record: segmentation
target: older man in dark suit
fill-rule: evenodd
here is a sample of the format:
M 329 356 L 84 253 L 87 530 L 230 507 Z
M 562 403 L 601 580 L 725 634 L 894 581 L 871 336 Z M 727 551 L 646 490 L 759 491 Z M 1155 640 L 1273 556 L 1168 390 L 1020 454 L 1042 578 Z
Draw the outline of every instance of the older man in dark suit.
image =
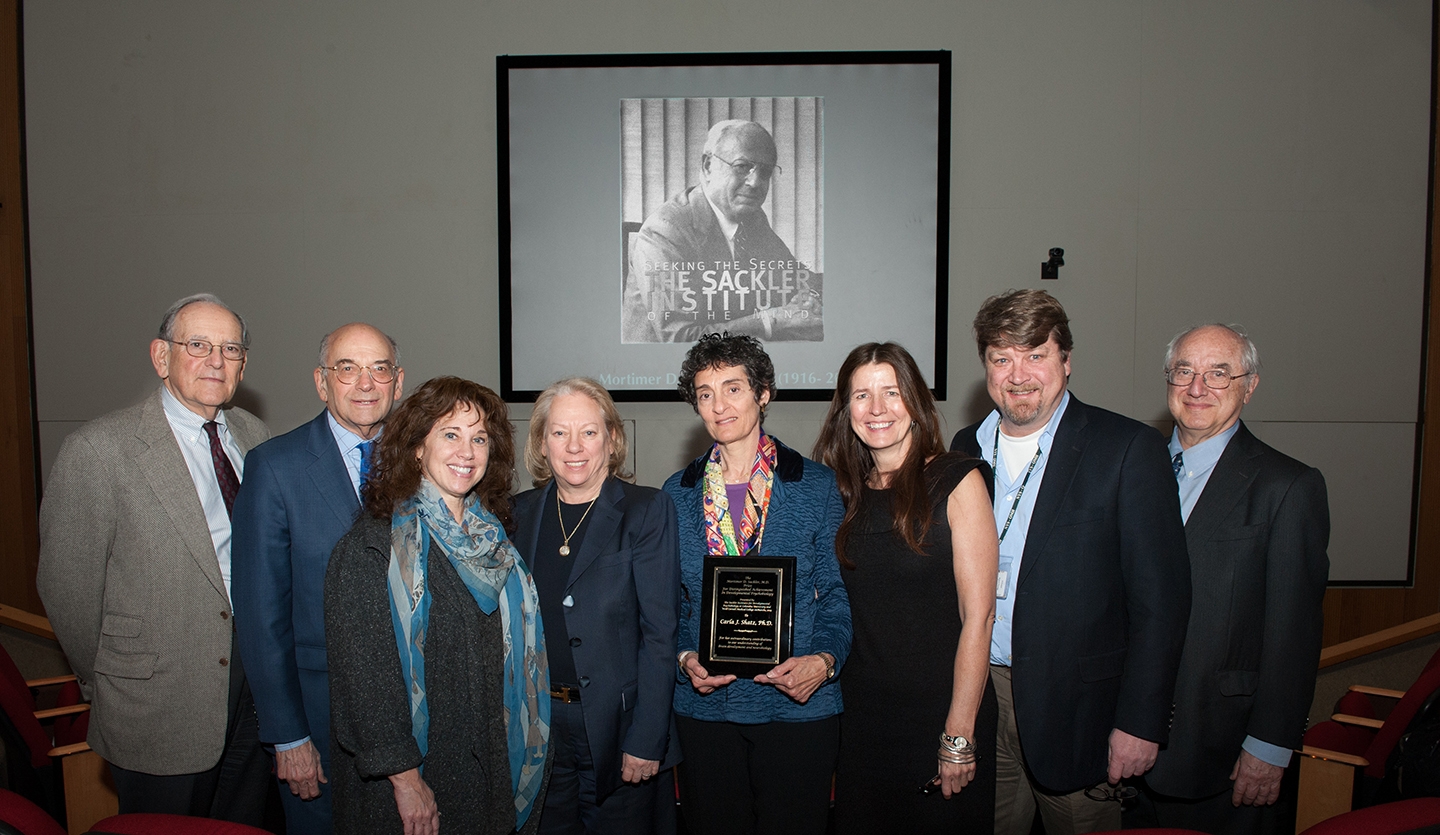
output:
M 323 603 L 324 578 L 331 551 L 359 514 L 359 491 L 370 448 L 404 385 L 396 344 L 389 336 L 369 325 L 356 323 L 341 327 L 323 338 L 313 382 L 326 410 L 313 420 L 252 450 L 246 459 L 247 477 L 235 504 L 234 596 L 240 645 L 250 676 L 263 742 L 274 746 L 277 778 L 285 784 L 281 794 L 291 835 L 322 835 L 331 831 L 332 817 L 328 788 L 330 711 Z
M 1163 437 L 1143 424 L 1084 403 L 1068 392 L 1072 340 L 1063 306 L 1043 290 L 1016 290 L 988 299 L 975 318 L 975 335 L 996 412 L 957 434 L 952 447 L 984 459 L 995 470 L 995 519 L 1002 546 L 990 666 L 1001 708 L 997 736 L 996 833 L 1027 835 L 1037 806 L 1049 835 L 1102 831 L 1120 826 L 1120 809 L 1107 785 L 1148 771 L 1168 733 L 1172 695 L 1190 602 L 1189 567 Z
M 141 403 L 91 421 L 66 438 L 50 476 L 40 512 L 41 551 L 36 581 L 55 633 L 93 708 L 88 742 L 111 766 L 122 812 L 158 812 L 205 816 L 259 826 L 270 791 L 269 767 L 258 740 L 254 707 L 235 646 L 231 601 L 231 508 L 240 483 L 245 453 L 270 435 L 261 420 L 239 408 L 225 408 L 242 378 L 250 339 L 243 320 L 214 296 L 203 294 L 179 299 L 165 314 L 149 355 L 163 386 Z
M 1239 418 L 1259 384 L 1259 356 L 1253 342 L 1235 327 L 1208 324 L 1185 331 L 1171 341 L 1165 361 L 1169 408 L 1176 422 L 1170 445 L 1191 561 L 1193 596 L 1189 627 L 1176 688 L 1176 709 L 1170 741 L 1144 780 L 1146 791 L 1136 823 L 1236 834 L 1274 831 L 1278 824 L 1268 806 L 1277 799 L 1281 777 L 1301 739 L 1313 694 L 1323 623 L 1322 606 L 1329 565 L 1327 554 L 1329 519 L 1325 482 L 1320 472 L 1286 456 L 1254 437 Z

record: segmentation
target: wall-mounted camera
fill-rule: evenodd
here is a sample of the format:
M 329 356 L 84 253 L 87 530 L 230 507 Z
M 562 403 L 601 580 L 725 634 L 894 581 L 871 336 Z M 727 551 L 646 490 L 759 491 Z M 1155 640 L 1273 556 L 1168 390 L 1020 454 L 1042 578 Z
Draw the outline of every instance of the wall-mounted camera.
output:
M 1058 279 L 1058 268 L 1064 265 L 1064 249 L 1059 247 L 1052 247 L 1049 251 L 1049 261 L 1041 263 L 1041 276 L 1042 280 L 1051 280 Z

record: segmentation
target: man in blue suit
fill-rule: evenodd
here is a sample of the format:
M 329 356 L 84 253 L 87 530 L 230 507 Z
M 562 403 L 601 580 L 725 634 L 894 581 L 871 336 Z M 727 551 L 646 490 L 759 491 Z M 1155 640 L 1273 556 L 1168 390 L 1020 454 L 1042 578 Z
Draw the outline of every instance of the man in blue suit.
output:
M 358 516 L 360 484 L 369 459 L 369 449 L 404 385 L 395 341 L 371 325 L 348 324 L 327 335 L 321 343 L 319 365 L 314 372 L 316 390 L 327 409 L 311 421 L 250 451 L 246 459 L 246 478 L 234 505 L 232 558 L 235 624 L 259 719 L 261 741 L 274 746 L 277 777 L 288 791 L 281 791 L 289 833 L 328 833 L 331 829 L 330 795 L 324 786 L 328 769 L 330 714 L 323 611 L 324 576 L 330 552 Z

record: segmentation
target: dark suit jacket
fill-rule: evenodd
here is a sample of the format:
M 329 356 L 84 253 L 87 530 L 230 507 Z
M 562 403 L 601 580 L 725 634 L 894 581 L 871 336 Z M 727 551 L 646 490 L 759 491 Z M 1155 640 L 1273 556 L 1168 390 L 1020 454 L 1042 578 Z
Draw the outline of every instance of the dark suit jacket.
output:
M 603 485 L 582 544 L 575 556 L 566 591 L 575 604 L 562 610 L 582 691 L 581 705 L 595 770 L 597 802 L 620 786 L 621 752 L 669 767 L 680 759 L 671 714 L 676 662 L 676 639 L 680 600 L 676 511 L 669 496 L 653 488 L 633 485 L 611 477 Z M 516 496 L 517 549 L 532 565 L 546 499 L 555 489 L 554 482 Z M 555 612 L 544 611 L 542 617 L 558 616 Z
M 330 714 L 324 622 L 323 589 L 327 563 L 338 540 L 349 530 L 359 511 L 359 503 L 324 411 L 317 418 L 252 450 L 247 456 L 244 481 L 233 508 L 232 589 L 240 648 L 256 705 L 262 742 L 285 744 L 312 735 L 323 761 L 328 764 Z
M 1040 784 L 1053 791 L 1072 791 L 1106 779 L 1109 732 L 1115 727 L 1140 738 L 1164 743 L 1168 733 L 1173 689 L 1189 611 L 1190 577 L 1175 481 L 1163 438 L 1154 429 L 1114 413 L 1085 404 L 1072 395 L 1056 433 L 1030 523 L 1016 587 L 1012 643 L 1012 669 L 1016 717 L 1026 763 Z M 951 447 L 988 460 L 991 442 L 977 443 L 978 423 L 958 432 Z
M 39 517 L 41 547 L 36 583 L 56 635 L 93 708 L 88 742 L 104 759 L 123 768 L 158 775 L 185 774 L 208 770 L 218 762 L 225 744 L 233 631 L 231 608 L 206 518 L 187 464 L 169 423 L 158 390 L 140 404 L 92 420 L 66 438 L 51 472 Z M 242 452 L 270 436 L 260 419 L 233 407 L 224 411 L 230 431 Z
M 1229 777 L 1246 735 L 1287 748 L 1299 747 L 1312 700 L 1323 627 L 1322 606 L 1329 566 L 1327 552 L 1329 521 L 1326 487 L 1320 472 L 1282 454 L 1255 438 L 1242 423 L 1225 449 L 1185 525 L 1194 589 L 1189 628 L 1176 687 L 1176 713 L 1170 739 L 1146 781 L 1155 791 L 1175 797 L 1200 798 L 1231 790 Z

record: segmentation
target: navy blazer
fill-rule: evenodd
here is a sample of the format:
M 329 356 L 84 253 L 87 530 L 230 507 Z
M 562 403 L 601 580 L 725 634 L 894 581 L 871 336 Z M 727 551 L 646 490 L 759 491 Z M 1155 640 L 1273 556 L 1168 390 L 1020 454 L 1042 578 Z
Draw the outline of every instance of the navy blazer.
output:
M 1328 577 L 1329 504 L 1322 473 L 1261 443 L 1242 423 L 1224 450 L 1185 525 L 1194 591 L 1189 627 L 1177 681 L 1175 719 L 1169 742 L 1145 780 L 1154 790 L 1173 797 L 1200 798 L 1231 790 L 1230 775 L 1246 735 L 1285 748 L 1299 748 L 1312 700 L 1322 638 L 1324 594 Z
M 275 744 L 311 737 L 328 772 L 330 712 L 324 626 L 323 590 L 326 567 L 335 544 L 349 530 L 360 510 L 359 502 L 324 411 L 313 420 L 250 451 L 245 461 L 245 478 L 233 507 L 232 592 L 240 651 L 256 705 L 262 742 Z
M 631 484 L 612 477 L 606 479 L 591 512 L 589 527 L 575 556 L 565 593 L 572 604 L 563 609 L 582 697 L 580 702 L 595 772 L 597 804 L 621 785 L 621 753 L 659 762 L 666 769 L 680 760 L 671 714 L 680 598 L 676 512 L 670 497 L 657 489 Z M 553 482 L 515 497 L 517 528 L 514 543 L 526 562 L 532 565 L 546 501 L 556 488 Z M 541 617 L 557 616 L 547 610 Z
M 1174 686 L 1190 605 L 1190 572 L 1176 486 L 1163 437 L 1150 426 L 1081 402 L 1074 394 L 1058 426 L 1030 522 L 1018 577 L 1012 628 L 1012 673 L 1016 717 L 1027 766 L 1041 785 L 1054 792 L 1073 791 L 1106 780 L 1109 732 L 1115 727 L 1142 739 L 1163 743 L 1169 731 Z M 979 422 L 957 433 L 951 448 L 988 459 L 989 438 L 983 455 L 976 438 Z

